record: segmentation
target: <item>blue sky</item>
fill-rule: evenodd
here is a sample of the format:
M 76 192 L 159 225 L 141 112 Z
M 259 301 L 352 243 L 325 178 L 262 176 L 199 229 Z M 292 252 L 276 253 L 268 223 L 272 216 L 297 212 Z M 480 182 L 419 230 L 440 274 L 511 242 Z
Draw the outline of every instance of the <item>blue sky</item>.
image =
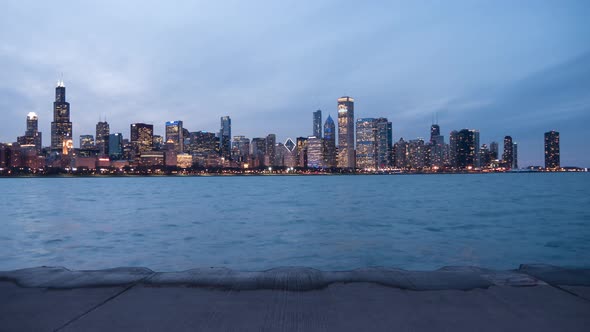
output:
M 162 1 L 57 1 L 7 1 L 0 12 L 0 110 L 3 115 L 0 125 L 0 141 L 12 141 L 24 133 L 26 113 L 38 112 L 45 145 L 49 142 L 54 87 L 62 72 L 67 87 L 75 136 L 92 133 L 99 116 L 106 116 L 113 131 L 128 136 L 130 122 L 154 123 L 157 133 L 163 133 L 164 121 L 180 119 L 189 130 L 218 131 L 220 116 L 231 115 L 233 135 L 256 137 L 276 133 L 279 140 L 312 134 L 312 112 L 318 108 L 335 117 L 337 97 L 344 95 L 354 96 L 356 117 L 387 117 L 393 122 L 394 140 L 428 136 L 433 113 L 437 113 L 445 137 L 452 129 L 479 128 L 483 144 L 510 134 L 519 145 L 519 166 L 543 164 L 543 132 L 554 129 L 562 132 L 562 165 L 590 166 L 590 153 L 586 141 L 590 111 L 590 1 L 376 1 L 363 3 L 358 1 L 175 1 L 175 5 Z

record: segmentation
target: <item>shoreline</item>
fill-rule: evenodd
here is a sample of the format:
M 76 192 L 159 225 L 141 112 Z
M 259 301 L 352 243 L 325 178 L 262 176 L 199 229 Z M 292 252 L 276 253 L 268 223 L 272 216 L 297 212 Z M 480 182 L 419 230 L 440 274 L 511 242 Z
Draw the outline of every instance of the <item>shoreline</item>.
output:
M 62 267 L 37 267 L 6 271 L 0 271 L 0 281 L 12 282 L 23 288 L 41 288 L 64 289 L 124 286 L 138 284 L 157 287 L 166 286 L 178 286 L 212 288 L 231 290 L 274 290 L 307 291 L 323 289 L 333 284 L 370 283 L 393 288 L 418 291 L 435 290 L 461 290 L 486 289 L 492 286 L 528 287 L 532 286 L 549 285 L 590 286 L 590 268 L 567 268 L 542 264 L 523 264 L 513 270 L 495 270 L 472 266 L 451 266 L 429 271 L 413 271 L 395 268 L 375 267 L 357 269 L 346 271 L 325 271 L 303 267 L 282 267 L 261 271 L 239 271 L 226 268 L 198 268 L 174 272 L 158 272 L 142 267 L 123 267 L 99 270 L 72 270 Z

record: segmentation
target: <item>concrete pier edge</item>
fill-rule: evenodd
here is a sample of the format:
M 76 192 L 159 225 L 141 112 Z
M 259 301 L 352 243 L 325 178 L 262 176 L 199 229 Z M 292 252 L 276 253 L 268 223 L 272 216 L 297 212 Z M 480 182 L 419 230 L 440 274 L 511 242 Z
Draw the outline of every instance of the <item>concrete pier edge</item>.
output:
M 542 285 L 563 286 L 590 286 L 590 268 L 569 268 L 540 264 L 523 264 L 516 270 L 495 270 L 471 266 L 444 267 L 433 271 L 410 271 L 401 269 L 380 267 L 363 268 L 347 271 L 324 271 L 303 267 L 282 267 L 261 271 L 238 271 L 226 268 L 198 268 L 177 272 L 156 272 L 147 268 L 135 267 L 126 267 L 98 270 L 72 270 L 62 267 L 38 267 L 7 271 L 0 271 L 0 281 L 9 281 L 25 288 L 39 288 L 64 289 L 142 285 L 155 287 L 170 286 L 198 287 L 219 289 L 242 290 L 259 290 L 263 289 L 297 291 L 307 291 L 321 289 L 335 283 L 374 283 L 384 286 L 415 291 L 438 290 L 469 290 L 494 286 L 506 286 L 521 287 Z

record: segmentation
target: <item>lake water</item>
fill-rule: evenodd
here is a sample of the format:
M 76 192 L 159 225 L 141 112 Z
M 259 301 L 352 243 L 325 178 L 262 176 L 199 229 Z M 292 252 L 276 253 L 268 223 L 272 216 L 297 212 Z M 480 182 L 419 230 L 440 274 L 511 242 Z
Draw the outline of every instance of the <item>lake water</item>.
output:
M 96 269 L 123 266 L 143 266 L 159 271 L 173 271 L 199 267 L 220 266 L 243 270 L 260 270 L 282 266 L 304 266 L 327 270 L 343 270 L 372 266 L 384 266 L 427 271 L 449 265 L 472 265 L 504 269 L 517 268 L 520 263 L 545 263 L 566 266 L 590 266 L 590 174 L 550 174 L 292 176 L 65 178 L 0 178 L 0 270 L 40 266 L 63 266 L 73 269 Z

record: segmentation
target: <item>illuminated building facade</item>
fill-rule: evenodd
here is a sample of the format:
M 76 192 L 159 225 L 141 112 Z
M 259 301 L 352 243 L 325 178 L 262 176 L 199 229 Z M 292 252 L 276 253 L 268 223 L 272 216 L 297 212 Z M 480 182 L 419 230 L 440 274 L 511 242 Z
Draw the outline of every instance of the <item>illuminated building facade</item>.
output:
M 234 136 L 232 143 L 232 159 L 239 161 L 245 161 L 248 159 L 250 148 L 250 140 L 244 136 Z
M 394 144 L 393 150 L 394 158 L 394 166 L 397 168 L 401 169 L 405 169 L 409 167 L 408 158 L 408 143 L 402 138 L 400 138 L 400 140 Z
M 329 114 L 324 124 L 324 166 L 327 168 L 332 168 L 336 167 L 336 133 L 335 124 L 333 120 Z
M 412 169 L 421 169 L 425 167 L 425 152 L 426 154 L 424 141 L 422 138 L 418 138 L 409 141 L 407 147 L 407 165 Z
M 337 166 L 341 168 L 355 168 L 354 123 L 354 99 L 345 95 L 344 97 L 338 98 L 338 149 Z
M 154 150 L 153 149 L 153 124 L 135 123 L 130 125 L 130 141 L 134 155 L 134 157 L 139 157 L 142 153 Z
M 56 151 L 62 151 L 67 143 L 64 146 L 64 142 L 68 140 L 72 140 L 72 123 L 70 120 L 70 105 L 66 100 L 66 89 L 63 81 L 59 81 L 56 88 L 55 99 L 53 109 L 54 120 L 51 124 L 51 150 Z
M 95 144 L 94 137 L 93 135 L 80 135 L 80 149 L 93 149 L 95 148 Z
M 546 169 L 560 169 L 560 136 L 559 132 L 552 130 L 544 134 L 544 143 L 545 165 Z
M 37 154 L 41 154 L 42 144 L 42 133 L 38 131 L 38 118 L 37 113 L 31 112 L 27 114 L 25 135 L 17 138 L 17 142 L 21 145 L 33 145 Z
M 368 170 L 372 170 L 376 169 L 377 164 L 377 121 L 373 118 L 361 118 L 356 120 L 356 168 Z
M 498 160 L 499 156 L 499 146 L 497 142 L 493 141 L 492 143 L 491 141 L 489 148 L 490 156 L 491 160 Z
M 270 134 L 266 136 L 265 147 L 265 165 L 268 166 L 275 166 L 276 164 L 276 135 L 274 134 Z
M 318 111 L 313 112 L 313 131 L 312 136 L 319 138 L 322 138 L 322 114 L 321 110 L 316 110 Z
M 313 136 L 307 137 L 307 162 L 306 166 L 309 168 L 323 168 L 323 159 L 324 161 L 323 152 L 323 142 L 322 138 L 320 138 Z
M 166 143 L 170 142 L 174 142 L 174 151 L 180 153 L 184 152 L 184 140 L 183 121 L 170 121 L 166 122 L 165 127 L 165 139 Z
M 110 128 L 109 124 L 105 121 L 99 121 L 96 126 L 96 148 L 98 149 L 99 155 L 104 156 L 109 155 L 109 143 L 108 141 L 110 133 Z

